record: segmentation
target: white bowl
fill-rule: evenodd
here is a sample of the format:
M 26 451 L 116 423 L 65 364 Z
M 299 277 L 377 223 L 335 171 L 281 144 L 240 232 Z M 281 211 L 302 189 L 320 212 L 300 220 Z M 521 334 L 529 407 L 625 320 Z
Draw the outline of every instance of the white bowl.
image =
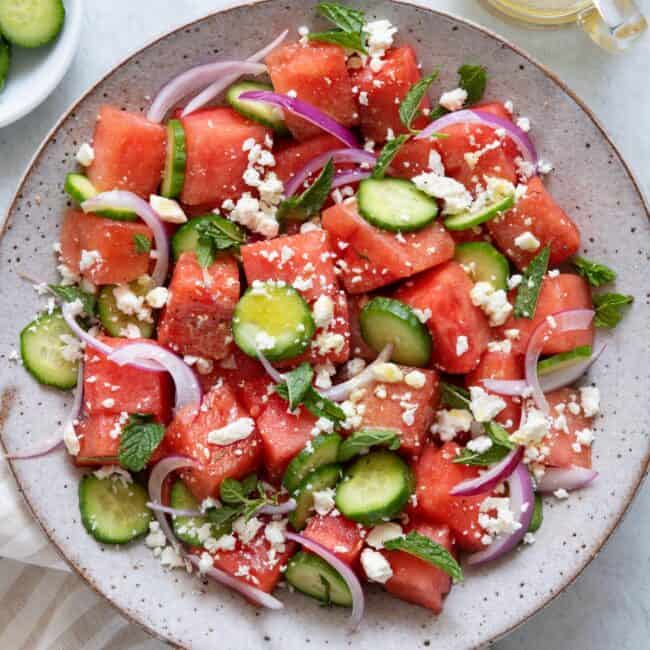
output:
M 63 29 L 55 41 L 47 46 L 32 49 L 15 47 L 12 50 L 12 60 L 6 84 L 0 95 L 0 128 L 7 126 L 26 115 L 44 101 L 60 82 L 68 69 L 79 44 L 82 24 L 82 0 L 64 0 L 66 15 Z

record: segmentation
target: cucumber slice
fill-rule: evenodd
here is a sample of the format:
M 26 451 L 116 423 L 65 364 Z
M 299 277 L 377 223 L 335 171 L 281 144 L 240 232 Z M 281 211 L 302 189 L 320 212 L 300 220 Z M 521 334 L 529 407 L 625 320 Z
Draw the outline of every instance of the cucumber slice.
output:
M 162 196 L 169 198 L 175 198 L 179 196 L 183 188 L 185 178 L 186 158 L 186 143 L 185 132 L 181 121 L 176 119 L 171 119 L 167 125 L 167 130 L 166 159 L 161 188 Z
M 333 488 L 337 484 L 341 477 L 341 468 L 339 464 L 323 465 L 307 475 L 300 484 L 294 495 L 297 504 L 296 508 L 289 516 L 289 520 L 294 529 L 298 531 L 305 527 L 313 505 L 313 493 L 319 491 L 329 488 Z
M 172 524 L 175 535 L 185 543 L 192 546 L 201 547 L 202 545 L 198 535 L 198 529 L 210 522 L 207 517 L 191 517 L 179 516 L 177 517 L 172 517 Z M 182 480 L 178 480 L 173 484 L 170 494 L 170 506 L 175 509 L 192 510 L 198 510 L 200 505 L 185 485 Z M 219 525 L 211 523 L 211 531 L 210 536 L 216 539 L 231 532 L 231 525 L 227 523 Z
M 290 462 L 283 478 L 283 484 L 291 494 L 298 489 L 305 478 L 312 472 L 322 466 L 336 463 L 341 442 L 341 437 L 337 434 L 320 434 L 310 441 L 306 447 L 296 456 Z
M 144 487 L 136 483 L 125 484 L 123 480 L 110 478 L 100 479 L 92 475 L 85 475 L 79 483 L 79 506 L 82 522 L 87 532 L 99 542 L 110 544 L 125 544 L 146 534 L 153 519 L 152 513 L 147 506 L 148 494 Z
M 358 192 L 358 207 L 360 215 L 371 224 L 382 229 L 397 232 L 407 232 L 421 229 L 433 221 L 438 213 L 438 207 L 436 201 L 418 189 L 410 181 L 392 178 L 368 179 L 361 181 Z
M 510 195 L 499 199 L 498 201 L 494 202 L 479 210 L 473 211 L 466 211 L 445 219 L 444 226 L 449 230 L 465 230 L 476 226 L 486 222 L 494 218 L 513 207 L 515 202 L 514 196 Z
M 395 453 L 384 450 L 377 450 L 359 458 L 347 471 L 342 482 L 338 485 L 336 497 L 336 506 L 343 515 L 349 519 L 368 525 L 392 518 L 401 513 L 405 506 L 412 491 L 413 481 L 410 469 L 404 460 Z
M 258 348 L 270 361 L 278 361 L 292 358 L 304 352 L 307 348 L 316 328 L 309 306 L 297 291 L 292 287 L 284 284 L 271 282 L 256 282 L 244 294 L 237 304 L 233 315 L 232 328 L 235 342 L 241 350 L 250 356 L 256 357 Z
M 123 331 L 130 325 L 135 325 L 139 328 L 141 338 L 151 338 L 154 331 L 154 323 L 140 320 L 134 315 L 129 316 L 125 314 L 117 308 L 116 300 L 113 291 L 116 285 L 106 285 L 100 290 L 97 303 L 98 307 L 98 315 L 104 329 L 112 336 L 117 337 L 121 337 L 125 336 Z M 132 292 L 139 296 L 145 296 L 153 286 L 151 282 L 142 283 L 138 280 L 132 282 L 128 285 Z
M 65 15 L 65 10 L 62 0 L 1 0 L 0 5 L 0 30 L 6 39 L 16 45 L 27 48 L 37 47 L 51 42 L 57 37 L 63 26 Z
M 456 245 L 454 259 L 466 268 L 474 282 L 484 281 L 490 283 L 496 290 L 500 289 L 507 290 L 507 283 L 509 275 L 509 265 L 507 259 L 493 246 L 486 242 L 467 242 Z
M 64 185 L 64 189 L 69 196 L 76 202 L 80 204 L 98 195 L 99 193 L 89 179 L 81 173 L 67 173 Z M 120 208 L 105 208 L 107 209 L 97 210 L 92 214 L 120 221 L 136 221 L 138 218 L 134 212 Z
M 51 314 L 45 313 L 40 315 L 23 329 L 20 335 L 21 356 L 24 367 L 41 383 L 63 389 L 73 388 L 77 382 L 78 360 L 68 361 L 64 356 L 65 342 L 61 340 L 61 335 L 75 336 L 63 318 L 60 309 L 56 309 Z
M 9 43 L 3 39 L 0 34 L 0 92 L 3 89 L 8 75 L 11 61 L 11 47 Z
M 251 81 L 241 81 L 230 86 L 226 92 L 226 102 L 236 111 L 245 117 L 272 129 L 281 134 L 287 134 L 288 130 L 284 121 L 282 110 L 275 106 L 261 102 L 239 99 L 239 96 L 245 92 L 262 90 L 267 91 L 273 91 L 272 85 Z
M 197 228 L 199 224 L 211 222 L 218 226 L 225 234 L 236 240 L 245 241 L 246 236 L 242 229 L 236 224 L 216 214 L 211 213 L 200 216 L 191 219 L 180 227 L 172 237 L 171 243 L 174 260 L 177 261 L 182 253 L 188 251 L 197 251 L 199 235 Z
M 393 344 L 392 361 L 406 365 L 421 367 L 428 365 L 432 350 L 432 339 L 428 329 L 418 318 L 409 306 L 395 299 L 380 297 L 376 297 L 369 301 L 362 310 L 359 316 L 360 327 L 362 336 L 365 342 L 378 353 L 388 344 Z
M 543 376 L 555 371 L 565 368 L 588 359 L 592 356 L 592 346 L 587 345 L 577 347 L 572 350 L 554 355 L 544 359 L 538 362 L 537 370 L 539 376 Z
M 299 551 L 289 560 L 285 574 L 286 581 L 297 590 L 306 595 L 328 604 L 330 603 L 346 607 L 352 606 L 352 596 L 348 586 L 339 573 L 320 557 L 316 555 Z

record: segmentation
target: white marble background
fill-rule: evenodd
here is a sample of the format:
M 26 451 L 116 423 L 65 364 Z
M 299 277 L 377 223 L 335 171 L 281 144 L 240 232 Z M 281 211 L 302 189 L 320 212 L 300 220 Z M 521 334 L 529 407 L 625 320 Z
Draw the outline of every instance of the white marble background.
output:
M 495 646 L 501 650 L 641 650 L 650 646 L 650 517 L 650 490 L 646 486 L 602 554 L 589 566 L 575 584 L 526 625 Z M 626 55 L 612 56 L 599 50 L 576 29 L 533 31 L 503 21 L 474 0 L 437 0 L 430 5 L 470 19 L 507 37 L 557 73 L 592 109 L 611 134 L 640 181 L 647 197 L 650 193 L 650 33 Z M 4 214 L 17 183 L 40 141 L 77 96 L 125 56 L 168 29 L 230 4 L 227 0 L 86 0 L 82 45 L 66 78 L 46 102 L 27 117 L 0 132 L 0 215 Z M 100 648 L 160 650 L 163 646 L 121 620 L 74 576 L 41 567 L 27 568 L 15 561 L 0 558 L 0 648 L 10 650 L 76 650 L 80 648 Z M 88 619 L 97 621 L 98 630 L 72 638 L 61 634 L 68 624 L 80 617 L 82 610 Z M 11 493 L 6 489 L 0 490 L 0 516 L 9 511 Z M 47 614 L 47 634 L 31 632 Z M 52 565 L 51 557 L 42 553 L 31 561 Z M 650 16 L 650 0 L 637 0 L 646 14 Z M 1 599 L 10 589 L 17 594 L 14 603 Z M 9 556 L 10 549 L 0 550 Z

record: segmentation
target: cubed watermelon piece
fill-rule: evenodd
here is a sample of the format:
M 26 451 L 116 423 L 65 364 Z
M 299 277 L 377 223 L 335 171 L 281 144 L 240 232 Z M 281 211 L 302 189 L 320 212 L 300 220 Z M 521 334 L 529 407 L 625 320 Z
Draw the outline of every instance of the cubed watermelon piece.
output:
M 427 322 L 433 337 L 433 360 L 436 367 L 448 373 L 459 374 L 470 372 L 477 367 L 490 339 L 490 326 L 484 313 L 471 302 L 470 294 L 473 284 L 469 277 L 458 263 L 452 261 L 427 272 L 405 283 L 395 294 L 396 298 L 415 308 L 431 314 Z M 457 354 L 457 343 L 460 336 L 466 337 L 468 349 L 461 354 Z
M 346 64 L 346 58 L 344 49 L 336 45 L 319 42 L 311 42 L 307 45 L 292 43 L 281 46 L 266 57 L 266 61 L 275 91 L 284 94 L 295 93 L 298 98 L 316 107 L 344 126 L 349 127 L 356 125 L 359 118 L 357 101 L 352 91 L 352 83 Z M 322 129 L 300 118 L 285 112 L 285 121 L 294 136 L 301 141 L 322 134 Z
M 180 201 L 189 205 L 207 204 L 215 206 L 227 199 L 237 200 L 242 193 L 251 189 L 243 181 L 243 174 L 248 165 L 248 151 L 243 150 L 243 143 L 250 138 L 263 145 L 266 135 L 271 132 L 261 125 L 245 118 L 230 108 L 219 107 L 199 111 L 183 118 L 182 123 L 185 130 L 187 157 L 185 179 Z
M 525 196 L 519 199 L 516 206 L 507 212 L 487 222 L 487 227 L 497 246 L 522 270 L 543 247 L 550 245 L 550 267 L 557 266 L 579 251 L 580 243 L 580 234 L 576 225 L 554 200 L 546 189 L 539 177 L 535 177 L 529 180 Z M 532 233 L 540 243 L 539 249 L 535 251 L 524 250 L 515 244 L 516 238 L 526 232 Z
M 93 138 L 94 160 L 87 170 L 87 176 L 98 191 L 102 192 L 116 189 L 131 191 L 147 199 L 151 193 L 155 193 L 161 181 L 165 155 L 166 131 L 164 126 L 153 123 L 140 115 L 121 110 L 104 104 L 100 109 L 96 124 Z
M 172 383 L 169 375 L 164 372 L 148 372 L 128 365 L 120 366 L 108 360 L 104 353 L 89 347 L 85 351 L 84 380 L 84 409 L 90 414 L 119 415 L 123 413 L 132 414 L 136 413 L 153 415 L 156 420 L 165 423 L 170 420 L 172 401 Z M 121 347 L 144 339 L 130 339 L 99 336 L 99 340 L 112 347 Z
M 218 497 L 219 487 L 225 478 L 240 479 L 257 470 L 260 464 L 262 453 L 262 445 L 256 429 L 248 437 L 228 445 L 223 446 L 209 443 L 207 438 L 209 433 L 241 418 L 248 418 L 249 414 L 236 399 L 235 393 L 224 381 L 218 383 L 204 396 L 198 416 L 191 407 L 186 407 L 176 414 L 166 433 L 166 439 L 168 446 L 174 453 L 194 459 L 197 463 L 197 467 L 182 471 L 182 477 L 188 488 L 199 501 L 209 497 Z
M 498 331 L 500 336 L 505 336 L 505 330 L 516 329 L 519 333 L 517 337 L 512 340 L 512 350 L 518 354 L 524 354 L 530 337 L 533 332 L 548 316 L 564 310 L 583 309 L 592 309 L 592 302 L 591 291 L 587 281 L 578 275 L 570 274 L 560 274 L 554 277 L 547 277 L 543 279 L 535 313 L 533 319 L 510 317 Z M 579 346 L 593 344 L 594 330 L 593 324 L 589 329 L 579 331 L 563 333 L 551 333 L 543 348 L 543 355 L 550 355 L 569 351 Z M 514 290 L 511 296 L 511 302 L 514 301 Z
M 430 159 L 431 151 L 437 151 L 435 140 L 426 138 L 420 139 L 414 139 L 412 138 L 402 145 L 391 163 L 389 171 L 391 176 L 402 178 L 409 180 L 422 173 L 431 171 L 430 164 Z
M 181 354 L 187 354 L 216 359 L 222 359 L 229 353 L 232 340 L 230 322 L 240 291 L 239 273 L 236 260 L 230 256 L 219 257 L 213 264 L 205 269 L 199 265 L 194 252 L 185 252 L 180 257 L 175 267 L 169 287 L 169 298 L 158 325 L 158 341 L 163 345 Z
M 438 222 L 416 232 L 399 234 L 382 230 L 371 225 L 359 215 L 356 202 L 348 201 L 334 205 L 322 213 L 322 225 L 330 234 L 334 251 L 339 258 L 338 264 L 342 271 L 343 282 L 347 291 L 354 294 L 365 292 L 391 283 L 442 263 L 452 258 L 454 253 L 454 241 Z
M 541 446 L 549 446 L 550 452 L 544 460 L 544 465 L 565 468 L 573 465 L 591 469 L 592 463 L 590 445 L 577 445 L 576 432 L 586 429 L 591 429 L 593 425 L 593 418 L 586 416 L 582 410 L 574 414 L 569 407 L 570 402 L 580 405 L 580 397 L 577 391 L 569 388 L 563 388 L 546 394 L 547 400 L 551 409 L 551 414 L 553 421 L 549 435 L 545 438 Z
M 129 282 L 147 273 L 150 266 L 150 253 L 139 253 L 135 247 L 135 235 L 143 236 L 153 243 L 153 236 L 150 229 L 142 223 L 123 222 L 88 214 L 75 210 L 67 210 L 61 230 L 61 259 L 72 270 L 95 284 L 120 284 Z M 91 253 L 95 259 L 92 264 L 79 266 L 84 251 Z
M 361 334 L 359 318 L 360 312 L 369 300 L 368 296 L 364 294 L 358 295 L 348 295 L 348 308 L 350 323 L 350 352 L 351 356 L 360 358 L 368 361 L 373 360 L 377 357 L 377 352 L 366 343 Z
M 443 597 L 451 590 L 451 578 L 447 573 L 425 561 L 402 551 L 390 551 L 382 550 L 382 554 L 386 557 L 394 573 L 384 586 L 387 591 L 401 599 L 429 609 L 438 614 L 442 611 Z M 433 525 L 423 521 L 410 523 L 405 532 L 415 531 L 454 553 L 454 545 L 450 528 L 444 525 Z
M 364 529 L 360 524 L 351 521 L 340 515 L 334 516 L 330 515 L 325 516 L 319 515 L 312 517 L 302 534 L 306 537 L 322 545 L 350 567 L 357 568 L 361 552 L 364 545 Z
M 390 383 L 375 381 L 364 388 L 363 397 L 356 403 L 362 406 L 362 421 L 360 427 L 390 429 L 399 433 L 401 444 L 399 452 L 409 456 L 417 456 L 421 451 L 434 417 L 434 413 L 439 401 L 440 386 L 438 373 L 434 370 L 417 369 L 405 366 L 400 366 L 404 376 L 412 372 L 421 373 L 424 377 L 424 385 L 420 388 L 416 388 L 404 382 Z
M 515 380 L 524 379 L 523 356 L 512 352 L 492 351 L 487 350 L 483 355 L 477 368 L 465 377 L 465 384 L 468 388 L 474 386 L 485 388 L 482 382 L 483 379 Z M 499 395 L 507 405 L 494 419 L 509 431 L 513 432 L 518 428 L 521 414 L 521 399 Z
M 273 169 L 279 179 L 286 183 L 311 160 L 323 153 L 344 147 L 340 140 L 329 134 L 321 134 L 302 142 L 291 140 L 285 141 L 281 140 L 275 152 L 276 165 Z
M 426 446 L 415 466 L 417 505 L 412 509 L 415 513 L 434 523 L 448 526 L 452 532 L 459 547 L 467 551 L 477 551 L 483 548 L 481 540 L 484 533 L 478 522 L 480 504 L 485 499 L 485 495 L 462 497 L 451 496 L 449 492 L 455 485 L 465 480 L 475 478 L 479 475 L 480 468 L 452 462 L 460 448 L 453 442 L 447 442 L 439 449 L 432 445 Z
M 303 407 L 299 407 L 295 413 L 288 412 L 288 403 L 276 394 L 272 394 L 257 421 L 257 426 L 261 437 L 263 449 L 264 466 L 273 481 L 281 478 L 290 460 L 303 449 L 308 442 L 313 439 L 312 433 L 317 418 Z
M 456 123 L 439 130 L 448 137 L 436 139 L 436 144 L 446 171 L 446 175 L 460 182 L 470 191 L 476 191 L 478 185 L 485 186 L 484 176 L 503 178 L 517 184 L 517 170 L 515 160 L 520 154 L 514 142 L 507 136 L 501 139 L 496 134 L 496 129 L 481 124 L 469 123 Z M 465 159 L 465 154 L 479 154 L 478 161 Z
M 367 138 L 379 142 L 389 139 L 389 129 L 394 134 L 405 133 L 407 128 L 402 124 L 399 114 L 399 105 L 413 84 L 422 79 L 414 50 L 409 46 L 394 47 L 387 51 L 380 70 L 374 73 L 369 65 L 352 71 L 351 75 L 354 83 L 359 89 L 359 110 L 362 134 Z M 421 115 L 412 122 L 413 128 L 419 129 L 424 128 L 428 121 L 426 115 Z M 430 108 L 430 102 L 425 95 L 420 105 L 420 110 Z

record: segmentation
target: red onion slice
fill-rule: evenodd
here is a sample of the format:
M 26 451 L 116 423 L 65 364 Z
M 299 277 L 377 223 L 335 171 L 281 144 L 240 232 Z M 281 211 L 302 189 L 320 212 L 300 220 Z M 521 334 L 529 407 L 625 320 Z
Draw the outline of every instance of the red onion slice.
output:
M 300 544 L 305 548 L 311 551 L 322 558 L 340 574 L 350 590 L 352 597 L 352 613 L 348 625 L 348 631 L 351 633 L 357 630 L 361 622 L 365 607 L 365 600 L 363 590 L 360 581 L 352 569 L 326 548 L 317 542 L 298 534 L 287 532 L 285 537 Z
M 352 170 L 347 172 L 343 172 L 335 176 L 332 182 L 331 189 L 334 189 L 341 186 L 357 183 L 371 176 L 371 171 L 356 170 Z
M 502 482 L 510 477 L 510 476 L 520 463 L 524 454 L 524 447 L 518 446 L 500 461 L 482 474 L 475 478 L 466 480 L 457 484 L 450 490 L 450 494 L 454 496 L 472 496 L 489 492 Z
M 510 551 L 517 546 L 528 530 L 534 509 L 534 493 L 532 480 L 525 465 L 521 462 L 507 480 L 509 488 L 510 507 L 513 512 L 515 519 L 520 525 L 519 529 L 509 535 L 498 538 L 491 543 L 486 549 L 470 555 L 467 559 L 468 565 L 477 566 L 495 560 Z
M 169 264 L 169 245 L 165 227 L 157 214 L 147 202 L 132 192 L 117 190 L 102 193 L 93 198 L 83 202 L 81 206 L 84 212 L 92 212 L 99 209 L 105 209 L 118 208 L 132 211 L 140 217 L 152 231 L 155 240 L 156 250 L 156 261 L 152 277 L 153 282 L 157 286 L 163 285 L 166 278 Z
M 536 150 L 527 133 L 508 120 L 483 111 L 466 109 L 449 113 L 439 119 L 432 122 L 417 135 L 414 139 L 422 139 L 448 126 L 459 123 L 478 123 L 495 129 L 500 128 L 504 129 L 517 146 L 524 160 L 536 166 L 538 161 Z
M 302 100 L 285 95 L 268 91 L 249 91 L 241 94 L 239 98 L 244 100 L 259 101 L 276 105 L 305 120 L 317 126 L 337 138 L 349 147 L 358 148 L 358 142 L 354 133 L 337 122 L 318 108 Z
M 278 610 L 284 607 L 283 603 L 279 600 L 271 595 L 253 586 L 244 582 L 213 566 L 205 571 L 205 575 L 213 579 L 217 582 L 238 592 L 248 599 L 256 603 L 261 606 L 274 610 Z M 194 555 L 188 555 L 187 557 L 192 564 L 198 568 L 200 561 L 198 557 Z
M 280 384 L 286 382 L 286 377 L 276 369 L 264 355 L 260 350 L 257 350 L 257 357 L 264 369 L 270 377 L 274 382 Z
M 277 505 L 268 504 L 261 507 L 256 513 L 257 514 L 273 516 L 287 514 L 295 510 L 297 506 L 296 499 L 291 498 L 286 501 Z
M 598 475 L 596 471 L 591 469 L 575 466 L 568 468 L 546 468 L 545 472 L 541 479 L 537 482 L 537 490 L 542 493 L 552 493 L 559 489 L 570 491 L 582 488 L 590 484 Z
M 143 360 L 154 361 L 170 373 L 174 382 L 176 395 L 175 400 L 175 408 L 177 412 L 184 406 L 190 406 L 197 411 L 200 406 L 202 394 L 201 386 L 192 369 L 179 357 L 165 348 L 153 343 L 139 342 L 125 345 L 115 349 L 109 354 L 108 359 L 119 365 L 131 364 Z
M 347 380 L 328 389 L 320 391 L 321 397 L 337 402 L 344 401 L 354 390 L 366 386 L 374 381 L 374 367 L 389 360 L 392 354 L 393 346 L 389 343 L 379 354 L 376 359 L 357 375 Z
M 544 414 L 548 415 L 550 409 L 542 388 L 537 371 L 537 365 L 544 345 L 551 334 L 588 329 L 596 312 L 589 309 L 577 309 L 558 312 L 543 320 L 533 332 L 528 342 L 525 357 L 525 375 L 526 381 L 531 391 L 531 395 L 536 405 Z
M 332 150 L 319 155 L 311 160 L 288 181 L 285 186 L 285 197 L 290 197 L 302 188 L 303 184 L 309 177 L 312 174 L 323 168 L 330 158 L 335 164 L 346 163 L 364 164 L 374 165 L 376 161 L 375 155 L 362 149 L 349 149 L 342 149 Z
M 192 93 L 201 89 L 226 75 L 231 75 L 236 73 L 238 77 L 244 74 L 258 75 L 266 71 L 266 66 L 260 63 L 241 61 L 222 61 L 205 64 L 194 67 L 175 77 L 164 86 L 155 97 L 147 113 L 147 119 L 156 123 L 162 122 L 169 111 L 180 101 Z
M 192 510 L 178 509 L 162 505 L 151 501 L 146 504 L 151 510 L 170 515 L 173 517 L 202 517 L 204 514 L 197 510 Z
M 216 80 L 194 97 L 187 105 L 182 112 L 181 117 L 185 117 L 206 105 L 220 93 L 237 80 L 242 74 L 238 72 L 233 72 Z M 266 46 L 246 59 L 246 63 L 253 63 L 261 61 L 282 43 L 288 34 L 288 30 L 284 30 L 276 39 Z
M 500 395 L 509 396 L 520 396 L 524 395 L 528 386 L 527 382 L 524 380 L 514 380 L 492 379 L 482 379 L 481 382 L 486 389 Z

